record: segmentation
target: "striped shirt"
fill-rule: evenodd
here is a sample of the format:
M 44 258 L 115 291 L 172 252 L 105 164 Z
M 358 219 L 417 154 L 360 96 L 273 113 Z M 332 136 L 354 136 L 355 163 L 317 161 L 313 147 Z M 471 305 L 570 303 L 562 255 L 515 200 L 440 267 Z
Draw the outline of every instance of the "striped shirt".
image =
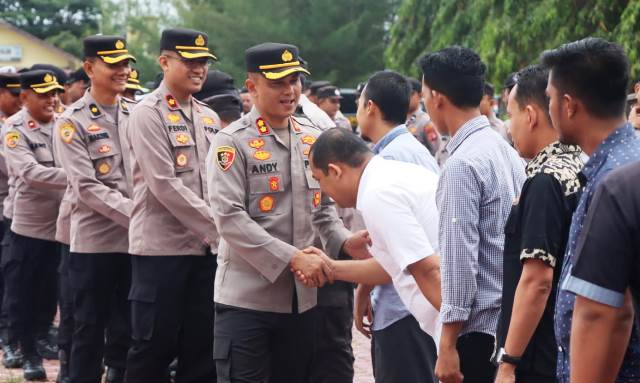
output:
M 512 206 L 525 180 L 524 162 L 507 142 L 491 128 L 488 119 L 482 115 L 465 123 L 451 139 L 446 149 L 450 155 L 441 172 L 436 198 L 440 218 L 439 239 L 441 254 L 442 297 L 441 318 L 443 323 L 465 322 L 460 335 L 472 332 L 479 332 L 495 336 L 496 328 L 500 312 L 503 268 L 504 227 Z

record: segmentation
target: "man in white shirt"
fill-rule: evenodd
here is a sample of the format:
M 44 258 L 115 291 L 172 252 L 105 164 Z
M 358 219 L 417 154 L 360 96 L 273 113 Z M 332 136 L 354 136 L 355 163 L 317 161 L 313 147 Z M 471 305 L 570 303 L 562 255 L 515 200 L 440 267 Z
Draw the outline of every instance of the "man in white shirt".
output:
M 329 260 L 319 249 L 309 248 L 305 252 L 314 253 L 326 259 L 331 269 L 326 278 L 373 285 L 392 282 L 402 301 L 427 335 L 432 338 L 431 356 L 427 362 L 435 362 L 436 344 L 433 338 L 439 331 L 438 311 L 440 306 L 440 285 L 438 247 L 438 214 L 435 203 L 435 193 L 437 186 L 437 175 L 421 166 L 375 157 L 364 142 L 358 137 L 341 129 L 330 129 L 321 135 L 313 146 L 310 158 L 313 177 L 320 183 L 321 189 L 343 207 L 356 207 L 362 214 L 372 242 L 373 259 L 337 261 Z M 312 280 L 297 272 L 299 279 L 312 285 Z

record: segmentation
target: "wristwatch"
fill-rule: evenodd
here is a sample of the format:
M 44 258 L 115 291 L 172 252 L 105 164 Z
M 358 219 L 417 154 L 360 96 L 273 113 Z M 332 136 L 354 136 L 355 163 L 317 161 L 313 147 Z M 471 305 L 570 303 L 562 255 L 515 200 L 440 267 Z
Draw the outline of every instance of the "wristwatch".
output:
M 516 366 L 520 363 L 521 359 L 522 358 L 518 357 L 511 356 L 506 353 L 504 348 L 500 348 L 496 357 L 496 361 L 498 364 L 503 363 L 508 363 Z

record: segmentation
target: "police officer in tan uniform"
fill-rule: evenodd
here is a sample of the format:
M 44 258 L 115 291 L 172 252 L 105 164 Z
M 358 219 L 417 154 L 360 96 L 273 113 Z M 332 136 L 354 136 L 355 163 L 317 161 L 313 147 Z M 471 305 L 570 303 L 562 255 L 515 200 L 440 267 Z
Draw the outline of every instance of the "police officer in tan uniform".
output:
M 18 112 L 21 107 L 20 96 L 20 82 L 19 75 L 14 73 L 8 73 L 4 74 L 0 74 L 0 128 L 2 127 L 5 120 L 10 116 Z M 8 198 L 9 188 L 8 180 L 9 176 L 4 155 L 2 140 L 0 140 L 0 211 L 3 211 L 3 201 Z M 6 310 L 1 301 L 4 294 L 4 281 L 0 271 L 0 344 L 6 340 L 6 329 L 7 323 Z M 0 239 L 4 239 L 4 233 L 10 229 L 10 222 L 6 223 L 6 217 L 4 221 L 0 221 Z M 6 253 L 4 242 L 0 254 L 0 260 L 2 253 Z
M 208 193 L 205 174 L 205 160 L 211 136 L 220 129 L 218 116 L 204 104 L 191 96 L 200 90 L 206 78 L 210 60 L 215 59 L 207 47 L 208 38 L 205 33 L 186 29 L 168 29 L 161 33 L 161 54 L 158 61 L 164 73 L 164 79 L 157 89 L 145 97 L 131 113 L 128 130 L 130 140 L 133 175 L 133 209 L 129 231 L 130 239 L 129 251 L 132 255 L 132 287 L 129 295 L 132 309 L 132 332 L 133 344 L 128 354 L 126 377 L 127 383 L 165 382 L 167 368 L 174 358 L 178 357 L 177 382 L 210 382 L 215 380 L 215 368 L 212 357 L 213 339 L 213 281 L 215 269 L 218 235 L 206 201 Z
M 10 253 L 4 269 L 7 285 L 7 299 L 9 319 L 9 343 L 18 340 L 24 354 L 24 380 L 46 379 L 46 374 L 42 366 L 42 360 L 36 349 L 36 335 L 48 332 L 49 322 L 43 320 L 43 314 L 56 310 L 57 272 L 59 256 L 55 235 L 55 226 L 59 206 L 67 181 L 63 169 L 56 167 L 52 150 L 52 139 L 55 108 L 59 92 L 64 90 L 51 70 L 35 70 L 21 74 L 21 96 L 24 108 L 5 122 L 8 127 L 4 139 L 5 154 L 8 165 L 15 173 L 15 194 L 13 218 L 11 228 Z
M 72 286 L 74 326 L 69 364 L 70 382 L 100 383 L 102 372 L 101 365 L 103 356 L 107 367 L 107 382 L 123 382 L 130 335 L 126 326 L 119 332 L 107 331 L 107 341 L 110 346 L 105 349 L 104 335 L 108 323 L 127 322 L 129 311 L 127 298 L 130 286 L 130 259 L 128 253 L 128 238 L 129 220 L 133 204 L 131 198 L 131 176 L 128 141 L 124 132 L 133 102 L 118 96 L 124 90 L 130 70 L 128 62 L 135 59 L 128 51 L 125 38 L 118 36 L 96 35 L 84 39 L 84 68 L 91 81 L 91 86 L 80 100 L 69 106 L 57 121 L 54 139 L 71 188 L 71 199 L 75 202 L 70 217 L 70 253 L 68 261 L 68 275 Z
M 212 212 L 221 235 L 215 287 L 216 316 L 214 350 L 219 382 L 308 382 L 315 345 L 317 290 L 298 283 L 290 271 L 291 267 L 314 268 L 319 285 L 325 282 L 322 262 L 312 258 L 300 250 L 312 245 L 317 233 L 321 238 L 326 252 L 335 256 L 342 251 L 359 250 L 340 221 L 330 200 L 321 194 L 319 185 L 311 176 L 308 159 L 309 149 L 321 131 L 307 119 L 293 117 L 301 91 L 300 74 L 309 72 L 301 66 L 297 47 L 288 44 L 266 43 L 247 49 L 246 63 L 249 74 L 246 85 L 255 103 L 252 111 L 216 134 L 207 162 Z

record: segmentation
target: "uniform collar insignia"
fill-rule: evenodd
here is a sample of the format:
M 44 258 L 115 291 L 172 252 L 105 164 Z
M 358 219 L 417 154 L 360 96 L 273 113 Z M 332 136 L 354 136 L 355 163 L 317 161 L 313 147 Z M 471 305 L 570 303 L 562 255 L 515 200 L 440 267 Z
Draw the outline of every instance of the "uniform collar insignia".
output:
M 178 102 L 175 98 L 175 97 L 170 94 L 167 94 L 165 97 L 166 102 L 169 109 L 172 110 L 176 110 L 180 109 L 179 103 Z
M 95 103 L 91 103 L 90 105 L 89 103 L 89 110 L 93 119 L 100 117 L 102 114 L 100 110 L 96 104 Z

